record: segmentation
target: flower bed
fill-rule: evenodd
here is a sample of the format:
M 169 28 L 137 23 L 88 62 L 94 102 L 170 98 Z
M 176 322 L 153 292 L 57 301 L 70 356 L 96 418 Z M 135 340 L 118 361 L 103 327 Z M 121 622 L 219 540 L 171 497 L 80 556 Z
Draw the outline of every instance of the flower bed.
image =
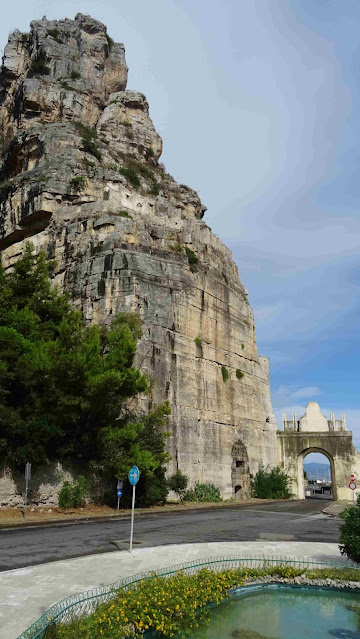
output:
M 43 639 L 120 639 L 140 637 L 147 631 L 156 631 L 160 636 L 171 637 L 179 633 L 183 636 L 197 628 L 207 614 L 207 605 L 217 604 L 229 596 L 229 590 L 255 582 L 268 582 L 295 583 L 305 585 L 360 587 L 360 570 L 356 568 L 342 568 L 336 567 L 320 568 L 297 566 L 286 564 L 271 565 L 266 561 L 262 567 L 241 567 L 218 570 L 203 568 L 192 574 L 188 575 L 181 571 L 169 576 L 155 576 L 151 579 L 142 579 L 130 588 L 120 588 L 111 600 L 98 606 L 94 612 L 86 617 L 73 619 L 70 623 L 50 623 Z

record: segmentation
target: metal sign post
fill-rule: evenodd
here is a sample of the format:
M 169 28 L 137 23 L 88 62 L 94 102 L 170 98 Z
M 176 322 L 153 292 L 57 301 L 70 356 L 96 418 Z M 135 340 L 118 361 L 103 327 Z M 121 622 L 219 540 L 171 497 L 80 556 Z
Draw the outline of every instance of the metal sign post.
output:
M 350 479 L 349 487 L 353 492 L 353 500 L 355 504 L 356 498 L 355 492 L 356 488 L 356 484 L 355 477 L 352 473 Z
M 117 509 L 119 510 L 120 499 L 122 495 L 123 482 L 119 480 L 118 479 L 117 486 Z
M 128 477 L 130 483 L 133 487 L 132 500 L 132 509 L 131 520 L 130 543 L 130 553 L 132 553 L 133 536 L 134 520 L 135 495 L 135 487 L 139 480 L 140 472 L 137 466 L 133 466 L 129 472 Z
M 27 462 L 25 466 L 25 490 L 24 511 L 24 520 L 26 517 L 27 502 L 28 496 L 28 485 L 31 478 L 31 463 Z

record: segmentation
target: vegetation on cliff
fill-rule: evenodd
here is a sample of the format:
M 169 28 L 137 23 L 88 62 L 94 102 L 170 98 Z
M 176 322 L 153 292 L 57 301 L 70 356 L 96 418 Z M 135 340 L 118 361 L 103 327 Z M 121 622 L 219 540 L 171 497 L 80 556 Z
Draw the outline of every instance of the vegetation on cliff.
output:
M 42 253 L 36 254 L 29 242 L 24 253 L 10 272 L 0 267 L 0 462 L 20 470 L 28 460 L 35 466 L 40 466 L 48 460 L 72 460 L 91 465 L 99 470 L 123 479 L 134 462 L 142 469 L 141 492 L 143 501 L 152 503 L 159 500 L 159 485 L 164 476 L 164 464 L 168 458 L 164 450 L 165 433 L 161 432 L 170 408 L 166 405 L 160 406 L 150 415 L 138 417 L 124 414 L 124 402 L 148 388 L 146 377 L 133 365 L 138 340 L 141 335 L 141 323 L 138 317 L 130 314 L 119 314 L 108 328 L 104 326 L 86 326 L 80 312 L 72 309 L 67 296 L 52 287 L 49 275 L 53 266 Z

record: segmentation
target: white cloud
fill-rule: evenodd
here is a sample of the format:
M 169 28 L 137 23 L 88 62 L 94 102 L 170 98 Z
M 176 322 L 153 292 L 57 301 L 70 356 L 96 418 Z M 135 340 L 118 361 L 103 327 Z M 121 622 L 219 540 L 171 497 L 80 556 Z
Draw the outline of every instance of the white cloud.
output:
M 275 410 L 279 410 L 281 407 L 291 403 L 293 400 L 305 398 L 310 402 L 310 398 L 314 397 L 320 394 L 320 389 L 316 386 L 301 387 L 301 386 L 292 385 L 290 386 L 280 386 L 277 390 L 272 393 L 272 402 Z
M 315 397 L 313 396 L 319 395 L 320 391 L 320 389 L 316 386 L 310 386 L 308 387 L 298 388 L 298 389 L 292 392 L 291 397 L 293 399 L 297 399 Z

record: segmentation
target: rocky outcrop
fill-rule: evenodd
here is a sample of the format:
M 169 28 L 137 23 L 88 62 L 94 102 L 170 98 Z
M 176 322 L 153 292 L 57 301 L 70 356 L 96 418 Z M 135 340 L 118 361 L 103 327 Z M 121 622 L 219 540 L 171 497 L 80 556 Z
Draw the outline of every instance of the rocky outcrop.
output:
M 256 472 L 259 463 L 276 464 L 276 427 L 270 402 L 268 361 L 257 354 L 253 314 L 230 252 L 202 220 L 206 210 L 195 191 L 177 183 L 158 162 L 163 144 L 151 121 L 147 99 L 140 93 L 126 90 L 127 69 L 123 45 L 111 42 L 104 25 L 81 13 L 73 20 L 32 22 L 29 35 L 14 31 L 5 49 L 0 84 L 1 167 L 0 172 L 0 246 L 5 264 L 10 266 L 22 252 L 26 238 L 57 261 L 54 281 L 69 291 L 74 305 L 81 308 L 87 321 L 108 323 L 120 311 L 135 311 L 144 319 L 144 334 L 138 348 L 137 363 L 153 380 L 151 391 L 138 400 L 144 410 L 168 398 L 172 406 L 169 473 L 177 467 L 189 475 L 191 481 L 211 481 L 220 486 L 224 496 L 241 498 L 249 491 L 250 474 Z

